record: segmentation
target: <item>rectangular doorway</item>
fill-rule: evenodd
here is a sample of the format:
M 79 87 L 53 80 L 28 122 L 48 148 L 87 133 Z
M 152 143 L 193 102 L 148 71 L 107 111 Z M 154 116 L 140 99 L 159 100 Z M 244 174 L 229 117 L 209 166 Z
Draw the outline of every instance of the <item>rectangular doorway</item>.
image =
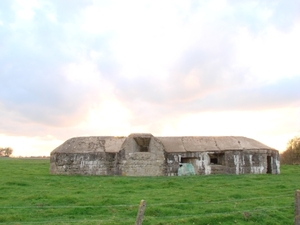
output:
M 267 156 L 267 174 L 272 174 L 272 157 L 271 156 Z

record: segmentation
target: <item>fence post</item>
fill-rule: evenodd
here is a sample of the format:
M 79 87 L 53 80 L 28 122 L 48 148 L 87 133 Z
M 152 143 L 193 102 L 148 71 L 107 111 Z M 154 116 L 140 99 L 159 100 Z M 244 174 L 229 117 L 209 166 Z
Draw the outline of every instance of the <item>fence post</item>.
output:
M 295 195 L 295 218 L 294 222 L 295 220 L 295 225 L 300 225 L 300 190 L 296 190 Z
M 142 199 L 139 206 L 139 210 L 137 216 L 135 225 L 142 225 L 144 214 L 146 206 L 146 202 L 143 200 Z

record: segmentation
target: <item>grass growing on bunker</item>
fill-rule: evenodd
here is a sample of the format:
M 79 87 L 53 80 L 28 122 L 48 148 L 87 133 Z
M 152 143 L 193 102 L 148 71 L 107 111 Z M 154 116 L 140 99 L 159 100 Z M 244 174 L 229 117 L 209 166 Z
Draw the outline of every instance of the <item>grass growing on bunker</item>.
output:
M 260 224 L 293 224 L 294 212 L 294 191 L 300 188 L 300 166 L 282 166 L 280 175 L 223 175 L 176 177 L 136 177 L 90 176 L 61 176 L 49 174 L 49 159 L 24 159 L 0 158 L 0 224 L 134 224 L 140 200 L 144 199 L 147 203 L 143 224 Z

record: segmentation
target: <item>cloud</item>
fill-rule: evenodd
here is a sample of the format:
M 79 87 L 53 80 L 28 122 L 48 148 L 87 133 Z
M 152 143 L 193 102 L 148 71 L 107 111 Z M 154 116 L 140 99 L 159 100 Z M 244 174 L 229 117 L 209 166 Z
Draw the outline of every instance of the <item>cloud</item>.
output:
M 276 82 L 276 83 L 252 87 L 248 87 L 245 85 L 241 85 L 240 87 L 229 90 L 222 92 L 217 92 L 210 95 L 205 98 L 201 99 L 190 104 L 191 108 L 187 109 L 193 111 L 202 110 L 207 111 L 212 110 L 216 111 L 229 110 L 241 110 L 239 111 L 248 110 L 259 110 L 272 109 L 284 107 L 297 106 L 299 103 L 300 92 L 297 85 L 300 81 L 300 77 L 296 77 L 293 79 L 283 79 Z
M 50 134 L 56 138 L 64 138 L 69 135 L 121 132 L 126 134 L 126 129 L 144 132 L 145 130 L 157 133 L 172 129 L 171 124 L 178 124 L 188 115 L 202 115 L 209 112 L 250 111 L 275 110 L 299 105 L 299 92 L 297 86 L 300 80 L 299 54 L 300 22 L 299 3 L 291 1 L 250 1 L 244 2 L 230 1 L 165 1 L 161 2 L 147 1 L 33 1 L 0 1 L 0 115 L 3 119 L 0 123 L 0 132 L 11 135 L 44 136 Z
M 2 37 L 3 48 L 1 50 L 1 71 L 0 98 L 3 110 L 12 110 L 30 121 L 50 125 L 63 126 L 74 122 L 71 121 L 84 116 L 92 103 L 89 99 L 95 102 L 99 101 L 97 90 L 101 85 L 96 87 L 96 83 L 98 83 L 97 76 L 95 81 L 89 79 L 89 83 L 76 81 L 68 71 L 74 64 L 81 73 L 79 76 L 85 77 L 87 73 L 98 73 L 98 71 L 91 71 L 82 61 L 87 53 L 93 51 L 99 51 L 103 45 L 99 43 L 87 45 L 83 44 L 85 40 L 90 40 L 83 35 L 80 35 L 80 31 L 76 29 L 76 24 L 67 24 L 71 21 L 61 19 L 65 22 L 59 23 L 48 18 L 44 8 L 36 8 L 24 5 L 25 9 L 15 11 L 15 20 L 4 24 L 4 34 Z M 71 11 L 70 15 L 74 15 L 80 7 L 70 7 Z M 103 67 L 109 68 L 104 60 L 100 65 Z M 21 20 L 27 15 L 27 21 Z

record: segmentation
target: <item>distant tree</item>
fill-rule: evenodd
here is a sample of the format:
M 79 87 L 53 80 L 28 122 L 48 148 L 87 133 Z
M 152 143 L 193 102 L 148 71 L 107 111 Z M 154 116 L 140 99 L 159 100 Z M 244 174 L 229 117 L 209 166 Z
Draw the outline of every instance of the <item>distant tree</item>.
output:
M 9 147 L 5 147 L 7 148 L 0 148 L 0 156 L 8 157 L 13 153 L 13 149 Z
M 296 136 L 288 142 L 286 150 L 281 154 L 281 163 L 284 164 L 300 164 L 300 136 Z

